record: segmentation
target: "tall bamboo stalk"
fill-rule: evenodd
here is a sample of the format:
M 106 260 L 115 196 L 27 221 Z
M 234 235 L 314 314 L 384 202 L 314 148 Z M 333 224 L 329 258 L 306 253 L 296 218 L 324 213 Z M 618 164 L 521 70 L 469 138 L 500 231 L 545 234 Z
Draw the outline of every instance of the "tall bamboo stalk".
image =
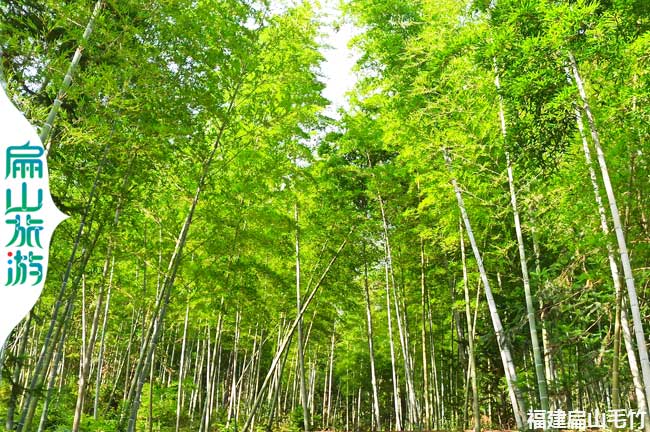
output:
M 48 115 L 47 119 L 41 130 L 40 138 L 48 154 L 52 151 L 51 145 L 48 141 L 51 134 L 56 117 L 68 90 L 71 86 L 74 74 L 81 59 L 84 48 L 87 43 L 94 28 L 95 22 L 101 11 L 104 0 L 97 0 L 90 18 L 87 24 L 81 40 L 76 50 L 72 60 L 69 66 L 63 81 Z
M 528 324 L 530 332 L 538 391 L 540 402 L 541 410 L 545 412 L 549 412 L 549 405 L 548 394 L 544 363 L 537 332 L 536 314 L 530 282 L 525 249 L 514 181 L 513 167 L 509 152 L 506 150 L 506 159 L 509 190 L 518 247 L 525 297 Z M 504 145 L 507 137 L 507 129 L 504 110 L 503 96 L 499 95 L 499 116 L 502 135 L 504 140 Z M 495 87 L 500 91 L 500 80 L 498 72 L 495 64 Z
M 514 417 L 518 428 L 521 429 L 525 428 L 527 418 L 524 400 L 518 387 L 516 371 L 509 346 L 496 305 L 492 293 L 488 277 L 484 267 L 482 258 L 476 242 L 465 206 L 461 190 L 453 174 L 451 163 L 451 159 L 446 148 L 442 148 L 443 155 L 449 170 L 452 174 L 452 183 L 456 196 L 458 205 L 473 252 L 479 268 L 480 275 L 484 285 L 486 297 L 504 369 L 506 379 L 508 386 L 508 391 L 513 409 Z
M 593 164 L 588 141 L 584 129 L 584 124 L 580 110 L 576 108 L 576 122 L 581 138 L 586 163 L 588 170 L 593 191 L 598 210 L 601 230 L 606 239 L 606 246 L 608 254 L 608 258 L 617 304 L 617 325 L 622 333 L 633 382 L 640 410 L 646 412 L 647 403 L 639 371 L 636 354 L 634 350 L 627 314 L 627 309 L 621 297 L 622 291 L 620 272 L 615 257 L 615 250 L 609 236 L 611 233 L 595 170 Z M 613 364 L 612 376 L 612 405 L 615 410 L 618 396 L 616 388 L 615 378 L 618 374 L 617 365 Z M 646 430 L 650 430 L 650 421 L 646 426 Z
M 646 398 L 646 412 L 648 412 L 648 403 L 650 403 L 650 364 L 636 288 L 623 227 L 621 221 L 616 198 L 609 174 L 604 152 L 601 145 L 595 118 L 592 113 L 591 108 L 582 79 L 579 72 L 577 63 L 572 53 L 568 53 L 569 61 L 582 103 L 582 107 L 586 115 L 591 133 L 592 141 L 596 150 L 597 158 L 608 201 L 617 242 L 631 309 L 634 329 L 639 354 Z
M 99 399 L 102 383 L 104 359 L 105 346 L 106 332 L 107 334 L 108 317 L 111 301 L 112 287 L 109 283 L 104 313 L 103 317 L 102 330 L 100 340 L 100 346 L 97 364 L 97 375 L 95 387 L 95 394 L 93 406 L 93 417 L 96 421 L 98 418 L 98 413 Z M 113 271 L 115 262 L 113 257 L 111 273 Z
M 303 412 L 303 421 L 304 431 L 307 432 L 310 430 L 310 412 L 308 402 L 305 379 L 302 324 L 302 319 L 300 319 L 297 328 L 297 345 L 298 367 L 301 401 Z M 302 300 L 301 295 L 300 239 L 299 216 L 299 210 L 297 201 L 294 206 L 295 238 L 295 258 L 296 280 L 296 298 L 297 312 L 300 313 Z
M 471 379 L 472 395 L 472 403 L 474 422 L 474 428 L 475 432 L 480 432 L 481 425 L 480 412 L 480 403 L 478 395 L 477 373 L 476 366 L 476 359 L 474 347 L 474 333 L 472 323 L 477 320 L 472 320 L 470 303 L 469 284 L 465 252 L 465 246 L 462 222 L 459 224 L 460 236 L 461 257 L 463 268 L 463 281 L 465 304 L 465 311 L 467 324 L 469 368 L 468 373 Z
M 371 380 L 373 396 L 373 414 L 375 426 L 377 430 L 381 430 L 381 424 L 379 402 L 375 364 L 373 340 L 373 330 L 371 306 L 370 293 L 368 278 L 368 268 L 367 257 L 364 253 L 364 294 L 366 314 L 366 323 L 369 354 L 371 373 Z M 365 253 L 365 244 L 364 246 L 364 251 Z
M 189 314 L 190 303 L 188 300 L 186 307 L 184 318 L 183 332 L 181 354 L 179 371 L 178 382 L 177 401 L 176 414 L 176 418 L 175 431 L 178 432 L 180 427 L 181 410 L 183 389 L 184 371 L 186 351 Z

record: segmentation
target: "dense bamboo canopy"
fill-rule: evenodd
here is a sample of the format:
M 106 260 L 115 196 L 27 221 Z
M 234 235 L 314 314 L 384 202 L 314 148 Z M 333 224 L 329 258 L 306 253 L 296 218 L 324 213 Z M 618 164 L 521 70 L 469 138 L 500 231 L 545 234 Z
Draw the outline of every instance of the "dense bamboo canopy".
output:
M 601 428 L 639 428 L 650 407 L 650 364 L 647 347 L 650 310 L 650 45 L 650 3 L 646 0 L 345 0 L 334 24 L 317 2 L 254 0 L 4 0 L 0 5 L 0 81 L 13 103 L 36 127 L 45 145 L 53 200 L 70 217 L 57 230 L 52 241 L 47 281 L 42 297 L 0 351 L 0 416 L 7 431 L 218 431 L 583 429 L 602 420 Z M 358 29 L 350 45 L 359 54 L 348 103 L 335 114 L 323 93 L 324 33 L 345 23 Z

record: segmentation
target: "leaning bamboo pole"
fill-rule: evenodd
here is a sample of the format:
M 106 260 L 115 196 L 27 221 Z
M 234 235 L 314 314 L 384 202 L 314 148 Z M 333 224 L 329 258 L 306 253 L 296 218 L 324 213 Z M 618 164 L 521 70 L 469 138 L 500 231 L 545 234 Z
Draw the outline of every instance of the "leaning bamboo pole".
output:
M 526 422 L 526 410 L 523 398 L 517 384 L 517 378 L 515 366 L 512 357 L 509 346 L 491 289 L 489 280 L 483 262 L 481 254 L 474 236 L 469 217 L 466 210 L 461 190 L 455 177 L 453 177 L 453 170 L 451 164 L 451 159 L 446 148 L 442 150 L 445 161 L 449 170 L 452 174 L 451 182 L 454 189 L 458 205 L 480 274 L 484 287 L 489 310 L 503 365 L 508 388 L 508 392 L 513 409 L 514 416 L 518 429 L 524 429 Z

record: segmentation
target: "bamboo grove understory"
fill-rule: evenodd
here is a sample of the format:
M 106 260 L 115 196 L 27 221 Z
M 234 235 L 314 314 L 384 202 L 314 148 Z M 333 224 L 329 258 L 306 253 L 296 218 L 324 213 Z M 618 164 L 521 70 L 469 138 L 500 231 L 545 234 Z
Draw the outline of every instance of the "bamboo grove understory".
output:
M 7 431 L 398 431 L 538 429 L 539 413 L 553 413 L 544 429 L 580 429 L 579 415 L 607 413 L 602 429 L 616 428 L 616 412 L 637 422 L 650 412 L 650 362 L 648 357 L 650 252 L 650 3 L 645 0 L 345 0 L 334 19 L 317 2 L 256 0 L 4 0 L 0 5 L 0 83 L 14 103 L 36 127 L 46 148 L 53 200 L 70 218 L 57 229 L 50 251 L 49 274 L 43 296 L 0 352 L 0 415 Z M 357 54 L 354 87 L 336 114 L 323 94 L 324 33 L 342 36 L 342 28 L 355 28 L 351 46 Z M 571 413 L 573 420 L 557 418 L 558 412 Z

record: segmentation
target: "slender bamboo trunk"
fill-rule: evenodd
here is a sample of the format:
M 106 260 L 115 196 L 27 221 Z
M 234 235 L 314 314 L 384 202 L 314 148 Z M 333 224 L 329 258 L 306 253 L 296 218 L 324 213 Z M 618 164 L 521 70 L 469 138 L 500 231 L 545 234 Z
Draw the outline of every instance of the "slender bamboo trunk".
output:
M 428 327 L 431 364 L 431 379 L 433 386 L 433 396 L 432 405 L 433 425 L 435 429 L 439 429 L 441 427 L 443 414 L 441 399 L 441 385 L 439 378 L 437 364 L 437 359 L 435 347 L 433 325 L 433 321 L 431 308 L 427 303 L 427 323 Z
M 288 356 L 288 352 L 287 350 L 279 365 L 273 374 L 273 380 L 271 384 L 271 388 L 268 393 L 267 404 L 269 406 L 268 413 L 269 413 L 267 422 L 266 431 L 269 432 L 272 430 L 273 424 L 277 409 L 281 404 L 281 379 Z M 286 322 L 286 318 L 284 314 L 282 314 L 281 321 L 281 325 L 278 326 L 278 333 L 276 341 L 276 348 L 275 352 L 277 353 L 282 343 L 283 338 L 283 334 L 282 330 L 285 328 Z
M 465 302 L 465 310 L 467 325 L 467 331 L 469 368 L 468 373 L 471 379 L 472 395 L 472 402 L 474 422 L 474 428 L 475 432 L 480 432 L 480 403 L 478 395 L 477 375 L 474 345 L 474 334 L 472 322 L 476 322 L 472 320 L 470 302 L 468 274 L 467 270 L 464 238 L 462 222 L 459 224 L 460 234 L 460 240 L 461 256 L 463 268 L 463 282 Z
M 400 305 L 397 296 L 395 285 L 393 283 L 393 298 L 396 315 L 396 319 L 398 326 L 398 330 L 405 374 L 405 379 L 407 386 L 407 411 L 408 409 L 410 427 L 413 428 L 421 429 L 421 425 L 419 419 L 419 412 L 413 379 L 413 364 L 411 358 L 408 337 L 408 330 L 405 321 L 405 317 L 400 310 Z
M 218 356 L 217 365 L 216 376 L 215 380 L 217 384 L 215 387 L 215 395 L 214 399 L 217 406 L 221 403 L 220 400 L 220 391 L 223 395 L 221 379 L 221 371 L 223 351 L 223 346 L 221 338 L 221 330 L 219 331 L 220 336 L 218 348 Z M 220 315 L 223 315 L 223 308 Z
M 207 431 L 207 413 L 209 401 L 209 396 L 211 388 L 211 381 L 210 376 L 212 368 L 212 346 L 210 326 L 208 323 L 206 326 L 206 351 L 205 356 L 206 362 L 204 367 L 201 372 L 205 374 L 205 389 L 204 391 L 205 395 L 199 406 L 200 406 L 199 427 L 199 432 Z
M 206 326 L 206 342 L 207 346 L 206 351 L 205 384 L 205 397 L 202 404 L 201 414 L 199 422 L 199 432 L 207 431 L 208 423 L 208 414 L 209 396 L 211 389 L 212 352 L 210 327 L 208 323 Z
M 358 431 L 360 430 L 361 408 L 361 396 L 362 390 L 360 387 L 358 390 L 357 404 L 356 413 L 356 430 Z
M 104 360 L 105 344 L 106 333 L 107 333 L 108 316 L 110 308 L 110 304 L 112 289 L 112 284 L 109 284 L 108 289 L 105 308 L 103 318 L 102 329 L 100 341 L 100 346 L 97 364 L 97 374 L 95 390 L 95 394 L 93 408 L 93 417 L 96 421 L 98 418 L 98 412 L 99 400 L 102 382 Z M 113 273 L 115 260 L 113 256 L 111 266 L 111 274 Z
M 502 361 L 508 387 L 508 391 L 513 409 L 515 419 L 518 429 L 522 429 L 525 427 L 527 418 L 525 405 L 517 384 L 517 377 L 515 368 L 509 346 L 491 290 L 487 274 L 483 265 L 482 257 L 478 248 L 465 207 L 460 188 L 454 176 L 452 176 L 452 183 L 456 196 L 459 208 L 466 230 L 479 270 L 485 289 L 486 297 Z M 452 174 L 451 160 L 445 148 L 443 148 L 443 154 L 447 165 Z
M 192 391 L 190 396 L 190 400 L 188 408 L 188 415 L 190 419 L 190 425 L 192 425 L 194 420 L 194 414 L 200 388 L 201 382 L 201 376 L 200 371 L 202 371 L 203 367 L 205 350 L 200 337 L 197 337 L 196 352 L 196 360 L 193 375 L 192 381 L 193 385 Z
M 373 341 L 373 331 L 371 305 L 369 286 L 367 258 L 364 252 L 364 293 L 366 312 L 367 335 L 368 341 L 371 375 L 371 380 L 373 396 L 373 416 L 375 424 L 377 430 L 381 430 L 381 426 L 378 391 L 375 365 L 375 361 Z M 365 244 L 364 246 L 364 251 L 365 253 Z
M 392 316 L 390 296 L 388 263 L 386 261 L 385 268 L 385 278 L 386 300 L 387 320 L 389 336 L 389 342 L 391 358 L 391 366 L 393 389 L 394 415 L 395 415 L 395 429 L 398 431 L 402 431 L 401 402 L 400 393 L 400 389 L 397 372 L 396 371 L 396 365 L 394 341 L 393 333 Z
M 235 411 L 238 391 L 237 380 L 237 370 L 238 352 L 240 332 L 239 324 L 241 320 L 241 316 L 238 309 L 235 319 L 235 329 L 233 353 L 233 357 L 231 375 L 231 386 L 230 399 L 227 417 L 226 429 L 230 425 L 231 421 L 237 422 Z
M 218 396 L 219 378 L 219 369 L 221 365 L 222 336 L 223 318 L 223 307 L 224 299 L 222 296 L 220 307 L 215 339 L 212 364 L 215 365 L 211 374 L 211 379 L 213 383 L 210 387 L 211 391 L 209 397 L 209 406 L 206 421 L 209 430 L 212 418 L 214 410 L 215 401 Z
M 148 432 L 153 432 L 153 402 L 154 392 L 153 390 L 155 382 L 154 370 L 155 360 L 155 351 L 151 363 L 150 367 L 149 378 L 149 392 L 148 413 L 147 418 Z
M 621 318 L 622 296 L 622 290 L 618 289 L 615 293 L 615 307 L 614 330 L 614 339 L 613 343 L 611 383 L 611 405 L 612 409 L 616 410 L 620 408 L 620 360 L 621 338 Z
M 290 368 L 291 372 L 289 374 L 287 381 L 287 391 L 283 398 L 282 393 L 282 379 L 284 371 L 287 367 L 287 362 L 289 358 L 290 350 L 287 349 L 281 359 L 275 373 L 276 379 L 275 388 L 269 391 L 272 398 L 271 403 L 269 421 L 268 419 L 267 431 L 271 431 L 275 418 L 280 416 L 280 415 L 288 410 L 293 411 L 294 409 L 294 403 L 290 399 L 288 394 L 291 388 L 291 384 L 294 384 L 292 395 L 296 394 L 296 377 L 292 376 L 294 369 Z M 282 338 L 277 345 L 276 354 L 282 343 Z
M 151 312 L 151 322 L 147 325 L 149 310 L 148 306 L 143 302 L 141 306 L 142 326 L 147 326 L 147 331 L 142 331 L 138 358 L 130 375 L 130 359 L 127 359 L 127 364 L 124 393 L 123 399 L 125 403 L 125 408 L 121 412 L 118 424 L 118 429 L 121 430 L 127 414 L 131 414 L 129 407 L 136 396 L 140 397 L 141 389 L 138 393 L 138 387 L 141 381 L 143 386 L 148 373 L 149 366 L 144 364 L 146 361 L 153 358 L 153 351 L 149 355 L 149 349 L 154 336 L 159 329 L 157 318 L 159 316 L 164 300 L 164 294 L 160 281 L 161 273 L 159 270 L 157 280 L 155 301 L 153 310 Z M 162 226 L 159 229 L 159 241 L 158 268 L 162 269 Z M 142 285 L 142 299 L 147 298 L 147 281 L 145 272 Z M 145 248 L 147 243 L 146 228 L 144 234 L 144 242 Z M 136 268 L 136 280 L 138 280 L 138 268 Z
M 299 378 L 297 372 L 298 367 L 297 362 L 298 360 L 296 355 L 293 361 L 293 366 L 291 370 L 287 384 L 287 388 L 284 399 L 285 403 L 283 404 L 282 411 L 278 410 L 278 416 L 280 416 L 283 410 L 285 413 L 287 409 L 287 401 L 290 400 L 289 408 L 290 407 L 290 412 L 294 412 L 296 408 L 296 395 L 299 394 L 298 387 L 298 380 Z M 288 349 L 287 351 L 287 357 L 289 354 Z M 289 398 L 289 392 L 292 395 Z
M 546 323 L 546 310 L 542 296 L 544 294 L 539 294 L 540 319 L 542 342 L 545 370 L 545 374 L 549 388 L 553 389 L 556 375 L 555 367 L 550 346 L 550 339 Z M 535 220 L 531 219 L 531 234 L 535 259 L 536 273 L 539 279 L 541 274 L 540 251 L 536 233 Z M 555 402 L 549 394 L 549 406 L 555 408 Z M 538 282 L 538 293 L 540 293 L 541 287 L 545 282 L 540 279 Z
M 310 412 L 308 404 L 305 379 L 303 343 L 302 324 L 302 319 L 300 319 L 297 328 L 297 344 L 298 366 L 301 400 L 303 411 L 303 423 L 305 432 L 309 432 L 311 423 L 310 416 Z M 295 236 L 296 270 L 296 286 L 297 312 L 299 313 L 301 309 L 301 288 L 300 284 L 301 280 L 300 259 L 300 243 L 299 212 L 297 202 L 294 207 Z
M 237 396 L 237 401 L 236 406 L 235 413 L 236 429 L 238 426 L 238 421 L 241 412 L 242 402 L 244 395 L 244 391 L 246 387 L 245 383 L 251 363 L 248 360 L 248 350 L 244 350 L 244 357 L 242 363 L 242 369 L 240 375 L 239 373 L 238 382 L 239 390 Z
M 531 341 L 541 409 L 547 413 L 549 410 L 549 403 L 547 385 L 545 373 L 545 366 L 538 338 L 536 316 L 529 276 L 522 230 L 519 215 L 515 190 L 513 170 L 509 154 L 506 154 L 507 167 L 512 207 L 519 252 L 525 296 L 528 323 L 531 337 Z M 502 106 L 499 110 L 505 137 L 505 122 L 503 112 Z
M 350 401 L 349 378 L 349 367 L 346 367 L 346 393 L 345 410 L 346 414 L 345 415 L 345 430 L 348 431 L 350 430 Z M 346 345 L 347 350 L 349 351 L 349 341 Z M 377 430 L 381 430 L 378 427 Z
M 323 419 L 324 417 L 324 427 L 328 430 L 331 423 L 332 395 L 332 390 L 334 362 L 335 346 L 336 335 L 335 331 L 336 327 L 336 321 L 333 327 L 331 338 L 331 342 L 328 371 L 326 379 L 326 385 L 327 391 L 325 401 L 326 399 L 326 409 L 322 410 L 324 411 Z
M 315 388 L 316 380 L 316 373 L 315 362 L 310 361 L 309 364 L 310 369 L 309 376 L 309 381 L 308 390 L 309 388 L 308 397 L 308 406 L 310 410 L 314 409 Z
M 249 403 L 254 399 L 255 393 L 259 386 L 259 382 L 261 371 L 262 360 L 263 350 L 263 346 L 265 342 L 264 335 L 264 331 L 262 328 L 260 336 L 261 338 L 257 354 L 257 365 L 255 373 L 255 381 L 252 386 L 250 394 L 248 399 Z M 255 422 L 256 418 L 254 414 L 252 417 L 251 429 L 255 430 Z
M 185 359 L 185 355 L 187 343 L 188 322 L 189 318 L 189 314 L 190 302 L 188 301 L 185 312 L 183 333 L 181 353 L 179 372 L 177 397 L 176 418 L 175 431 L 178 432 L 180 427 L 181 411 L 181 407 L 183 390 L 183 386 Z
M 430 403 L 431 397 L 429 385 L 428 351 L 427 346 L 427 333 L 426 328 L 428 296 L 426 273 L 426 260 L 424 239 L 420 236 L 420 272 L 421 294 L 421 338 L 422 364 L 423 389 L 424 409 L 423 417 L 424 423 L 423 425 L 426 430 L 431 430 L 431 407 Z

